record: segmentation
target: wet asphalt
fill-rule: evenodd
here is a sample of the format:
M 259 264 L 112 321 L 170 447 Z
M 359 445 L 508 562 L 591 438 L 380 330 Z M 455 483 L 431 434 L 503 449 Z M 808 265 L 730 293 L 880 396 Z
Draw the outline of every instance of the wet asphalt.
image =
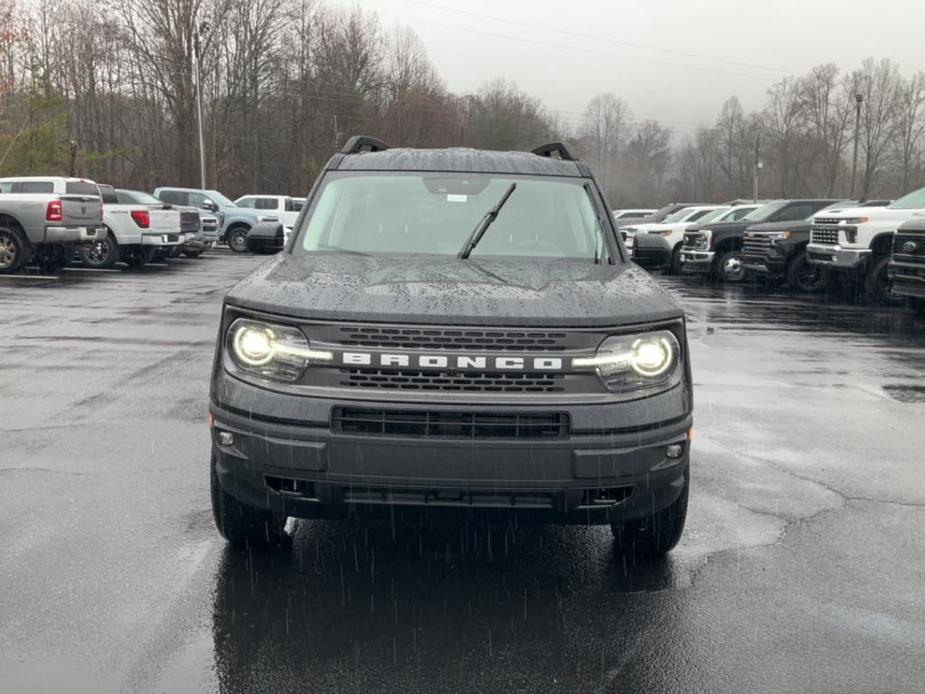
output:
M 261 260 L 218 250 L 196 261 L 180 260 L 138 271 L 64 271 L 61 277 L 0 280 L 0 692 L 72 692 L 923 692 L 925 686 L 925 322 L 905 312 L 743 287 L 717 288 L 689 278 L 661 278 L 688 310 L 696 389 L 696 422 L 688 528 L 681 544 L 665 562 L 627 561 L 612 552 L 608 528 L 360 525 L 348 522 L 291 522 L 292 546 L 272 551 L 231 552 L 213 531 L 208 495 L 208 379 L 222 294 Z

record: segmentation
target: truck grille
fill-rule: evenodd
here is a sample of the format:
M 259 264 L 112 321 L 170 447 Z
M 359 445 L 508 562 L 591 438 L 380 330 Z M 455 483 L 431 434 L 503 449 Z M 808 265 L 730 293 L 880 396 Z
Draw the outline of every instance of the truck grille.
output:
M 342 345 L 385 348 L 428 349 L 441 349 L 465 351 L 485 350 L 503 351 L 558 352 L 566 349 L 568 335 L 564 332 L 450 329 L 440 328 L 411 328 L 367 326 L 357 327 L 340 327 Z
M 813 243 L 829 245 L 837 245 L 839 238 L 839 228 L 813 225 L 811 228 L 811 240 Z
M 764 257 L 767 256 L 772 244 L 770 238 L 762 234 L 746 235 L 744 240 L 742 249 L 743 255 L 748 256 Z
M 192 211 L 183 211 L 180 213 L 181 229 L 184 232 L 198 233 L 200 230 L 200 220 L 198 212 Z
M 378 409 L 336 407 L 332 410 L 331 429 L 337 432 L 370 436 L 386 435 L 439 438 L 476 439 L 557 439 L 568 438 L 570 431 L 569 415 L 562 413 L 533 413 L 525 414 L 406 410 L 398 411 Z
M 925 264 L 925 234 L 917 235 L 895 233 L 893 243 L 893 257 L 896 259 Z
M 399 370 L 384 370 L 373 368 L 345 368 L 340 370 L 342 377 L 340 385 L 346 387 L 403 390 L 525 393 L 543 393 L 564 392 L 565 375 L 560 373 L 486 372 L 467 372 Z

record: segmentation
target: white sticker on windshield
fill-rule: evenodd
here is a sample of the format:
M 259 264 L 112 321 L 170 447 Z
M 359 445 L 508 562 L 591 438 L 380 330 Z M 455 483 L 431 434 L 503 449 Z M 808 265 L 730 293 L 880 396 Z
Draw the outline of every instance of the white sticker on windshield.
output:
M 468 196 L 464 194 L 447 194 L 447 202 L 459 202 L 463 203 L 467 202 Z

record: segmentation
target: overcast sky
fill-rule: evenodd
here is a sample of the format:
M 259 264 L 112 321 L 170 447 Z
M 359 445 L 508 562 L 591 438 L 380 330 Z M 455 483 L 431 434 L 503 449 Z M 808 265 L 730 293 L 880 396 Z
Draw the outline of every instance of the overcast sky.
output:
M 759 2 L 739 0 L 465 0 L 327 0 L 334 4 L 357 5 L 377 12 L 386 28 L 398 22 L 412 27 L 423 41 L 431 60 L 450 89 L 458 93 L 472 92 L 491 78 L 504 77 L 543 100 L 544 104 L 572 123 L 578 123 L 587 101 L 598 92 L 612 91 L 626 100 L 637 118 L 654 118 L 684 133 L 702 122 L 712 122 L 724 99 L 736 94 L 747 109 L 761 107 L 767 86 L 790 74 L 802 74 L 816 64 L 831 61 L 850 71 L 868 56 L 893 58 L 906 75 L 925 68 L 925 0 L 764 0 Z

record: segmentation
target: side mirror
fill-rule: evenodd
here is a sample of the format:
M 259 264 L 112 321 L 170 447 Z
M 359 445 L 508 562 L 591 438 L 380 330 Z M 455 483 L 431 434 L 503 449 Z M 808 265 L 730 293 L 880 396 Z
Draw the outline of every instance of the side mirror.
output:
M 271 255 L 277 253 L 283 249 L 285 245 L 285 232 L 282 224 L 278 222 L 266 222 L 257 224 L 249 230 L 246 241 L 247 249 L 252 253 L 262 255 Z
M 203 204 L 204 208 L 205 209 L 213 213 L 217 212 L 219 208 L 217 204 L 210 200 L 205 200 Z

